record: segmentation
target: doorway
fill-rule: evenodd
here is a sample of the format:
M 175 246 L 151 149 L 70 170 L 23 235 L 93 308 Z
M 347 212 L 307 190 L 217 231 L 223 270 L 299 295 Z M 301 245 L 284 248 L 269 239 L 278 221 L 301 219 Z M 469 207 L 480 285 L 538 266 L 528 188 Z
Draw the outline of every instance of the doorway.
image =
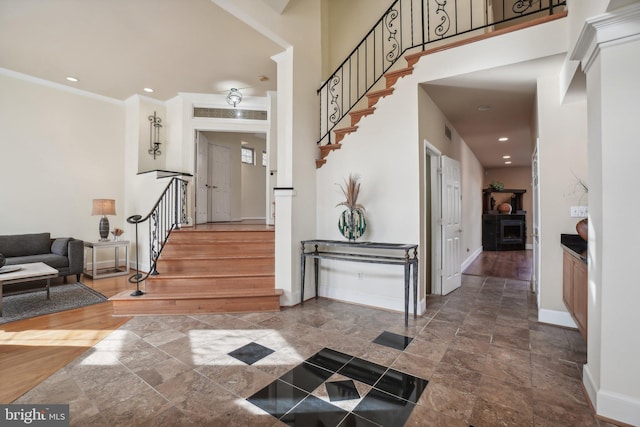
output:
M 266 134 L 259 133 L 196 131 L 195 155 L 195 202 L 196 224 L 216 222 L 231 222 L 250 221 L 256 223 L 268 223 L 269 181 L 267 177 L 269 173 L 266 166 L 266 157 L 267 153 Z

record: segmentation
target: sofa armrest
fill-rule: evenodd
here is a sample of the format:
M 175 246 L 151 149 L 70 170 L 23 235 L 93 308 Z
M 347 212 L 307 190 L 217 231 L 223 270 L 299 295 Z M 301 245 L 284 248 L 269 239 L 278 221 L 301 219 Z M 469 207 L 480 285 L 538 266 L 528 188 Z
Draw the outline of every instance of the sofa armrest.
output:
M 79 275 L 83 272 L 84 262 L 84 243 L 82 240 L 72 239 L 68 242 L 69 275 L 74 274 Z

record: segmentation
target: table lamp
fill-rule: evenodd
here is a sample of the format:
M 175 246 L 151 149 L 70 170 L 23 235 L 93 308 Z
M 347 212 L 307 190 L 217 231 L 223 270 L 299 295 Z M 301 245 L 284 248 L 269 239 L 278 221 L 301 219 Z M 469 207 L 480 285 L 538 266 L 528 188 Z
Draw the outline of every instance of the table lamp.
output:
M 93 199 L 93 204 L 92 215 L 103 215 L 99 223 L 99 227 L 100 241 L 108 241 L 108 237 L 110 225 L 108 220 L 107 215 L 116 215 L 115 208 L 115 200 L 111 199 Z

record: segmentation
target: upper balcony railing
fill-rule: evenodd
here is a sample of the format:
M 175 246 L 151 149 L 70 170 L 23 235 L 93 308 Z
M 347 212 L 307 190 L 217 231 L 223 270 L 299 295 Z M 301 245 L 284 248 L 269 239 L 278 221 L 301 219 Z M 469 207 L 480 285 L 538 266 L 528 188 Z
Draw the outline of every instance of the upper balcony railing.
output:
M 553 14 L 555 10 L 564 10 L 567 0 L 396 0 L 388 9 L 352 52 L 318 90 L 321 116 L 319 145 L 332 144 L 331 131 L 373 87 L 393 65 L 400 58 L 410 49 L 420 49 L 425 50 L 427 46 L 475 31 L 490 31 L 496 28 L 501 28 L 543 15 Z

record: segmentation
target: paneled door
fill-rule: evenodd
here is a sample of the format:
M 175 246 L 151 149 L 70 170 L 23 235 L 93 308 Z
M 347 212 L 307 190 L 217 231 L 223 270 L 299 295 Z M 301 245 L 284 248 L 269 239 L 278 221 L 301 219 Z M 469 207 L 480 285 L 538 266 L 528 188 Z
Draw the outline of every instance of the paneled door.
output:
M 202 224 L 208 222 L 208 211 L 210 204 L 208 186 L 208 143 L 205 138 L 201 138 L 199 131 L 197 134 L 196 147 L 197 152 L 196 159 L 196 224 Z
M 539 308 L 540 306 L 540 250 L 539 231 L 540 225 L 540 199 L 539 176 L 540 168 L 538 154 L 538 143 L 537 140 L 532 156 L 532 185 L 533 229 L 532 237 L 533 245 L 533 258 L 532 291 L 536 293 L 536 297 Z
M 210 179 L 207 185 L 210 192 L 210 198 L 211 204 L 210 209 L 212 222 L 216 222 L 231 221 L 231 151 L 228 147 L 211 144 L 209 146 L 209 173 Z
M 459 162 L 445 156 L 441 156 L 442 186 L 442 222 L 441 226 L 443 251 L 442 252 L 442 294 L 446 295 L 461 286 L 461 258 L 460 254 L 462 226 L 461 223 L 461 170 Z

